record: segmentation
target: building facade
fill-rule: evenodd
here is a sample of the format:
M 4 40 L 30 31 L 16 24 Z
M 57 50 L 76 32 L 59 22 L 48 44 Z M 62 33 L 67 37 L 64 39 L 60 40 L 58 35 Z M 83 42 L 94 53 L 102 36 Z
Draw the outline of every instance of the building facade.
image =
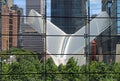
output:
M 71 34 L 78 30 L 80 28 L 84 25 L 85 25 L 85 18 L 84 18 L 86 14 L 86 4 L 85 6 L 86 0 L 51 0 L 51 19 L 52 23 L 53 23 L 61 29 L 67 33 Z
M 22 30 L 22 35 L 23 35 L 21 39 L 21 44 L 20 44 L 22 48 L 31 50 L 39 53 L 43 53 L 43 46 L 44 48 L 43 44 L 45 44 L 43 42 L 42 35 L 37 32 L 30 26 L 26 24 L 22 24 L 21 26 Z M 29 16 L 28 16 L 31 9 L 33 9 L 39 13 L 40 14 L 42 14 L 43 10 L 42 8 L 44 8 L 43 5 L 44 7 L 43 1 L 45 0 L 34 0 L 36 1 L 32 0 L 26 0 L 26 14 L 29 18 Z
M 36 10 L 38 13 L 41 13 L 41 1 L 43 0 L 34 0 L 36 1 L 32 0 L 26 0 L 26 15 L 28 15 L 31 9 L 32 9 Z
M 102 48 L 102 52 L 104 61 L 107 63 L 109 63 L 112 58 L 113 63 L 115 61 L 116 53 L 116 45 L 119 44 L 120 44 L 120 17 L 119 19 L 120 15 L 120 0 L 102 0 L 102 11 L 107 11 L 107 12 L 110 16 L 112 21 L 112 25 L 104 31 L 97 37 L 97 46 L 98 48 Z
M 1 46 L 2 50 L 7 50 L 11 47 L 17 47 L 18 45 L 18 36 L 19 28 L 21 21 L 21 16 L 20 18 L 21 12 L 19 10 L 9 9 L 11 8 L 6 5 L 3 5 L 2 8 L 2 15 L 4 16 L 1 17 L 2 21 L 1 31 L 2 37 L 1 38 L 2 42 L 2 46 L 1 44 L 2 48 Z
M 22 37 L 19 39 L 20 47 L 26 49 L 34 51 L 34 52 L 43 53 L 43 40 L 42 35 L 37 32 L 30 26 L 26 24 L 22 24 L 21 26 L 22 30 L 21 28 L 22 32 L 21 30 Z
M 4 0 L 0 0 L 0 15 L 2 15 L 2 5 L 6 5 L 8 3 Z M 0 17 L 0 35 L 2 31 L 1 32 L 2 24 L 2 17 Z M 2 40 L 1 42 L 1 36 L 0 39 L 0 51 L 2 47 L 1 48 L 2 42 L 1 44 Z M 11 1 L 12 1 L 13 0 L 11 0 Z

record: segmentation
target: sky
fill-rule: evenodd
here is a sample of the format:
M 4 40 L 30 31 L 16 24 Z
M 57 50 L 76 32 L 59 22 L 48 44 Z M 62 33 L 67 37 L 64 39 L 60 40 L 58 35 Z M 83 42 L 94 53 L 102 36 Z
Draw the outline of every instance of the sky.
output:
M 101 11 L 101 0 L 90 0 L 90 13 L 91 15 L 95 14 L 99 14 Z M 14 4 L 16 4 L 20 7 L 24 9 L 24 16 L 26 12 L 25 13 L 26 9 L 26 5 L 25 7 L 26 3 L 26 0 L 14 0 Z M 51 16 L 50 15 L 50 8 L 51 4 L 50 6 L 50 0 L 46 0 L 48 1 L 47 4 L 47 15 Z
M 26 12 L 26 0 L 14 0 L 14 4 L 17 4 L 19 7 L 24 9 L 24 16 Z M 50 0 L 47 0 L 47 13 L 49 17 L 50 15 L 50 6 L 51 8 L 50 2 L 51 4 Z
M 47 15 L 50 16 L 52 14 L 50 13 L 51 3 L 50 5 L 51 1 L 49 0 L 47 0 Z
M 95 14 L 99 14 L 101 11 L 101 0 L 90 0 L 90 13 L 91 15 Z
M 26 9 L 26 0 L 14 0 L 14 4 L 17 4 L 19 7 L 24 9 L 24 16 L 26 12 L 25 13 Z

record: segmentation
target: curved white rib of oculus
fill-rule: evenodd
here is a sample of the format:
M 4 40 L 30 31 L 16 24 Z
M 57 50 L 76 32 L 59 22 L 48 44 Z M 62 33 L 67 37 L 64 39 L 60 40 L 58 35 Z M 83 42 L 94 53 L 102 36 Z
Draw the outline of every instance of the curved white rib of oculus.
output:
M 61 63 L 65 65 L 70 57 L 74 57 L 75 59 L 78 63 L 78 65 L 82 65 L 86 63 L 86 59 L 84 53 L 85 42 L 85 38 L 83 36 L 81 37 L 76 37 L 73 35 L 84 35 L 85 33 L 85 27 L 88 27 L 88 25 L 84 26 L 75 33 L 73 34 L 67 34 L 60 29 L 48 20 L 46 22 L 47 27 L 46 25 L 46 35 L 49 35 L 46 37 L 47 47 L 47 53 L 50 54 L 50 55 L 54 61 L 57 66 L 61 64 Z M 96 36 L 100 34 L 107 28 L 111 25 L 111 21 L 107 13 L 105 12 L 101 12 L 97 17 L 90 21 L 90 35 L 94 35 Z M 29 17 L 27 21 L 28 21 L 27 24 L 31 25 L 35 30 L 41 34 L 43 33 L 43 22 L 44 22 L 41 15 L 34 10 L 31 10 L 29 14 L 29 16 L 33 16 L 34 17 Z M 90 37 L 90 43 L 94 38 L 96 37 Z M 57 55 L 52 55 L 52 54 L 56 54 Z M 78 54 L 79 55 L 74 55 L 74 54 Z M 37 17 L 38 16 L 40 17 Z M 84 55 L 81 55 L 82 54 Z

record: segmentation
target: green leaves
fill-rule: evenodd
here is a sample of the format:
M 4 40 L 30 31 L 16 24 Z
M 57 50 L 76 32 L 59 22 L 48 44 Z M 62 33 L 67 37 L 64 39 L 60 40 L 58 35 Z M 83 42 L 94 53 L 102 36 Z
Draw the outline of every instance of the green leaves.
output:
M 9 60 L 7 59 L 10 59 L 11 54 L 12 55 L 16 56 L 16 61 L 12 61 L 10 60 L 6 62 L 5 61 L 2 65 L 2 74 L 5 76 L 2 76 L 2 81 L 40 81 L 40 80 L 42 76 L 39 75 L 38 77 L 38 73 L 42 73 L 42 63 L 40 63 L 39 58 L 38 58 L 40 54 L 35 53 L 28 50 L 21 49 L 15 48 L 11 48 L 10 50 L 6 52 L 6 51 L 0 53 L 5 57 L 3 58 L 2 56 L 3 61 L 5 59 Z M 6 53 L 9 55 L 4 55 Z M 11 63 L 8 62 L 11 61 Z M 6 76 L 7 75 L 9 76 Z
M 98 62 L 94 61 L 90 63 L 89 68 L 89 78 L 86 78 L 86 74 L 88 74 L 88 72 L 86 70 L 87 65 L 78 66 L 77 63 L 73 57 L 70 58 L 66 65 L 64 65 L 62 64 L 57 67 L 52 59 L 52 58 L 47 59 L 45 62 L 41 62 L 40 59 L 40 54 L 38 54 L 34 52 L 27 50 L 15 48 L 12 48 L 8 51 L 3 51 L 0 53 L 3 61 L 4 59 L 8 60 L 12 54 L 16 56 L 16 61 L 12 61 L 11 63 L 7 62 L 3 62 L 2 65 L 2 81 L 44 81 L 44 78 L 47 81 L 86 81 L 86 79 L 89 79 L 91 81 L 119 81 L 120 79 L 120 63 L 115 63 L 107 64 L 103 62 Z M 8 55 L 5 55 L 6 54 Z

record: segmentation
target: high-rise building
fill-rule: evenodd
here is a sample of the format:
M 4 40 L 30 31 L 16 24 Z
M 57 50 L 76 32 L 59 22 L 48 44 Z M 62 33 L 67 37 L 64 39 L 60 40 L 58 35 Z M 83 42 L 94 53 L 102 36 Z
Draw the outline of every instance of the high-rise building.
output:
M 13 0 L 0 0 L 0 15 L 2 15 L 2 7 L 4 5 L 6 5 L 10 7 L 13 5 Z M 2 16 L 0 18 L 0 35 L 2 32 Z M 2 41 L 0 36 L 0 51 L 2 48 Z
M 109 63 L 112 58 L 112 61 L 115 61 L 116 47 L 117 44 L 120 44 L 120 17 L 119 19 L 120 15 L 120 0 L 102 0 L 102 11 L 107 11 L 107 12 L 110 16 L 112 21 L 112 25 L 104 31 L 103 30 L 103 34 L 102 32 L 101 35 L 97 37 L 97 44 L 98 48 L 102 48 L 103 59 L 104 59 L 106 63 Z
M 86 8 L 86 4 L 85 6 L 86 0 L 51 0 L 51 19 L 52 23 L 53 23 L 61 29 L 67 33 L 71 34 L 72 33 L 73 33 L 83 26 L 84 25 L 85 25 Z
M 2 43 L 2 50 L 7 50 L 11 47 L 17 47 L 18 45 L 18 35 L 20 23 L 23 22 L 20 20 L 22 20 L 20 16 L 21 14 L 20 10 L 19 9 L 19 8 L 15 10 L 14 9 L 10 9 L 7 5 L 3 5 L 2 8 L 2 15 L 4 16 L 1 17 L 2 21 L 1 31 L 2 35 L 2 39 L 1 37 Z
M 44 43 L 43 42 L 42 35 L 37 32 L 30 26 L 26 24 L 22 24 L 21 26 L 22 32 L 23 35 L 21 39 L 21 43 L 20 46 L 25 49 L 27 49 L 38 52 L 38 53 L 42 53 L 43 51 L 43 45 Z M 31 9 L 33 9 L 38 12 L 38 13 L 43 14 L 42 11 L 43 13 L 43 9 L 41 9 L 45 7 L 44 6 L 43 1 L 45 0 L 34 0 L 36 1 L 32 0 L 26 0 L 26 14 L 29 18 L 29 16 L 28 16 Z
M 26 15 L 28 15 L 31 9 L 33 9 L 37 11 L 39 13 L 41 13 L 41 1 L 43 0 L 26 0 Z
M 42 35 L 37 32 L 30 26 L 26 24 L 22 24 L 21 27 L 22 28 L 21 31 L 22 37 L 20 39 L 19 44 L 20 42 L 20 47 L 26 49 L 34 51 L 39 53 L 43 53 L 43 40 Z
M 0 17 L 2 14 L 2 5 L 3 5 L 7 4 L 6 0 L 0 0 Z M 0 34 L 1 34 L 2 22 L 1 16 L 0 18 Z M 1 40 L 1 36 L 0 39 L 0 51 L 1 49 L 1 43 L 2 45 Z

